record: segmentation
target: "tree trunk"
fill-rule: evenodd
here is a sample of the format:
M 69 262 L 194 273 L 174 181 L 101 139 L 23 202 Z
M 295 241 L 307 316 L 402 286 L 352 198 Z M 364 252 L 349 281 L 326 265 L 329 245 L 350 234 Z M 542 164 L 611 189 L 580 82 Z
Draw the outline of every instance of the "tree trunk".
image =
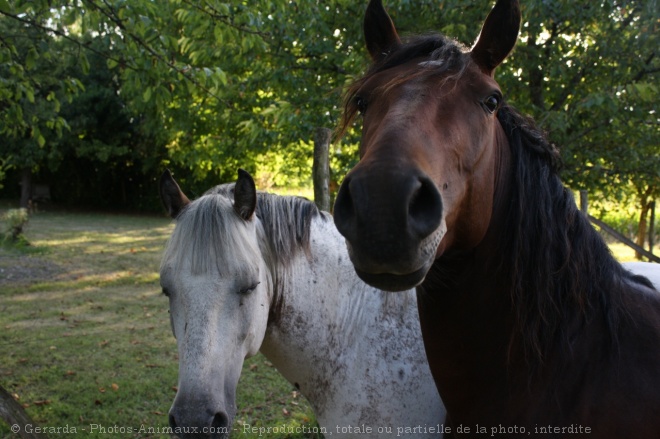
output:
M 329 157 L 329 147 L 332 135 L 332 131 L 327 128 L 316 128 L 314 135 L 313 172 L 314 200 L 319 209 L 326 211 L 330 211 L 330 199 L 329 182 L 330 178 Z
M 30 201 L 32 192 L 32 170 L 26 167 L 22 169 L 21 174 L 21 189 L 20 208 L 29 208 Z
M 636 240 L 637 245 L 643 248 L 645 243 L 647 232 L 647 226 L 648 222 L 647 220 L 650 208 L 651 203 L 650 196 L 652 192 L 652 188 L 650 187 L 642 194 L 640 190 L 640 205 L 641 209 Z M 636 257 L 638 260 L 642 260 L 642 255 L 638 252 L 636 252 Z
M 653 254 L 654 245 L 655 241 L 655 199 L 650 204 L 650 214 L 649 231 L 648 238 L 649 248 L 649 252 Z
M 638 230 L 636 240 L 637 245 L 641 247 L 645 247 L 645 242 L 647 227 L 648 204 L 644 204 L 640 213 L 640 218 L 638 226 Z M 636 252 L 636 257 L 638 260 L 642 260 L 642 255 L 638 252 Z
M 0 419 L 4 420 L 9 424 L 11 431 L 25 439 L 46 438 L 48 435 L 25 431 L 27 426 L 36 427 L 36 425 L 27 414 L 21 405 L 19 405 L 9 393 L 5 389 L 0 386 Z

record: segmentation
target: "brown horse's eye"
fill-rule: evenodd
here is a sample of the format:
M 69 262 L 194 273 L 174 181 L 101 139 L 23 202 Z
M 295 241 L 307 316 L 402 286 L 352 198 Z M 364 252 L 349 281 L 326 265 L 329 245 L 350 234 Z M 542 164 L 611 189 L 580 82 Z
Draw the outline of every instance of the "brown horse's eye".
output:
M 489 95 L 482 103 L 486 111 L 492 114 L 497 110 L 500 104 L 501 97 L 498 95 Z
M 354 103 L 358 110 L 359 114 L 363 114 L 366 112 L 367 106 L 367 100 L 359 96 L 354 97 Z

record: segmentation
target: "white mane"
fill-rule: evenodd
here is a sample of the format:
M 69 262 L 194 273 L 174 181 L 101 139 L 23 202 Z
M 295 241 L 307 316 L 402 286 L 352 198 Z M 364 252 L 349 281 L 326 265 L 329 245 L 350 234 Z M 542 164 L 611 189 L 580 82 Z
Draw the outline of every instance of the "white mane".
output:
M 169 266 L 177 272 L 187 266 L 193 276 L 216 272 L 222 277 L 233 276 L 246 270 L 254 269 L 255 265 L 250 262 L 262 257 L 256 242 L 250 235 L 249 224 L 233 213 L 232 202 L 224 196 L 211 194 L 200 197 L 185 208 L 177 218 L 176 225 L 163 256 L 161 267 Z
M 300 250 L 308 252 L 311 219 L 321 214 L 313 203 L 300 197 L 282 196 L 259 192 L 256 213 L 260 221 L 259 230 L 263 235 L 265 242 L 254 243 L 254 239 L 250 238 L 249 224 L 233 213 L 232 203 L 234 183 L 216 186 L 186 207 L 177 218 L 176 226 L 165 251 L 161 266 L 168 265 L 179 271 L 186 262 L 190 264 L 191 274 L 203 274 L 217 271 L 221 276 L 234 274 L 255 265 L 249 262 L 263 256 L 270 268 L 279 264 L 286 267 L 295 257 Z

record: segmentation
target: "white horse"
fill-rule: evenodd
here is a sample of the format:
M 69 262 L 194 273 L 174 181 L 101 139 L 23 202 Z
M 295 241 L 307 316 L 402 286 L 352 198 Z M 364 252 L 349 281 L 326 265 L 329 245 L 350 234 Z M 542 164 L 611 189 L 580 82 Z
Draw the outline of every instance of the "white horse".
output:
M 629 271 L 636 275 L 645 277 L 651 282 L 653 286 L 656 290 L 660 291 L 660 264 L 656 263 L 634 261 L 632 262 L 623 262 L 622 265 Z
M 244 359 L 260 350 L 273 364 L 309 401 L 315 413 L 321 432 L 334 437 L 439 437 L 438 426 L 444 422 L 445 412 L 428 367 L 418 320 L 415 292 L 389 294 L 370 287 L 359 280 L 348 257 L 343 238 L 337 231 L 329 214 L 318 211 L 314 204 L 304 199 L 256 192 L 253 180 L 246 171 L 240 171 L 236 184 L 218 186 L 193 202 L 188 200 L 167 170 L 161 179 L 161 197 L 176 225 L 164 255 L 160 273 L 163 292 L 169 297 L 172 329 L 177 340 L 179 355 L 178 391 L 169 415 L 171 428 L 185 438 L 194 431 L 200 436 L 226 437 L 231 431 L 236 410 L 235 395 Z

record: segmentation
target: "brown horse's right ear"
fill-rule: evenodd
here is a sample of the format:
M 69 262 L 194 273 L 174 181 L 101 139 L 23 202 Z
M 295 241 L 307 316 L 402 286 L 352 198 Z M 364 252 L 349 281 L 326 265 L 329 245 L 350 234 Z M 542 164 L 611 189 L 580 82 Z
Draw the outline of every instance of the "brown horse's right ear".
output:
M 520 28 L 521 20 L 521 16 L 519 0 L 497 0 L 496 4 L 484 22 L 481 32 L 474 46 L 471 51 L 471 56 L 483 73 L 492 76 L 496 67 L 501 64 L 513 48 L 517 40 Z
M 364 19 L 364 33 L 367 48 L 371 56 L 373 62 L 378 62 L 384 58 L 392 49 L 401 44 L 401 42 L 394 25 L 390 17 L 385 10 L 381 0 L 371 0 L 367 8 Z
M 172 176 L 171 172 L 166 169 L 161 176 L 159 189 L 161 200 L 170 217 L 174 219 L 178 216 L 182 209 L 188 205 L 190 201 L 187 197 L 181 190 L 179 186 Z

